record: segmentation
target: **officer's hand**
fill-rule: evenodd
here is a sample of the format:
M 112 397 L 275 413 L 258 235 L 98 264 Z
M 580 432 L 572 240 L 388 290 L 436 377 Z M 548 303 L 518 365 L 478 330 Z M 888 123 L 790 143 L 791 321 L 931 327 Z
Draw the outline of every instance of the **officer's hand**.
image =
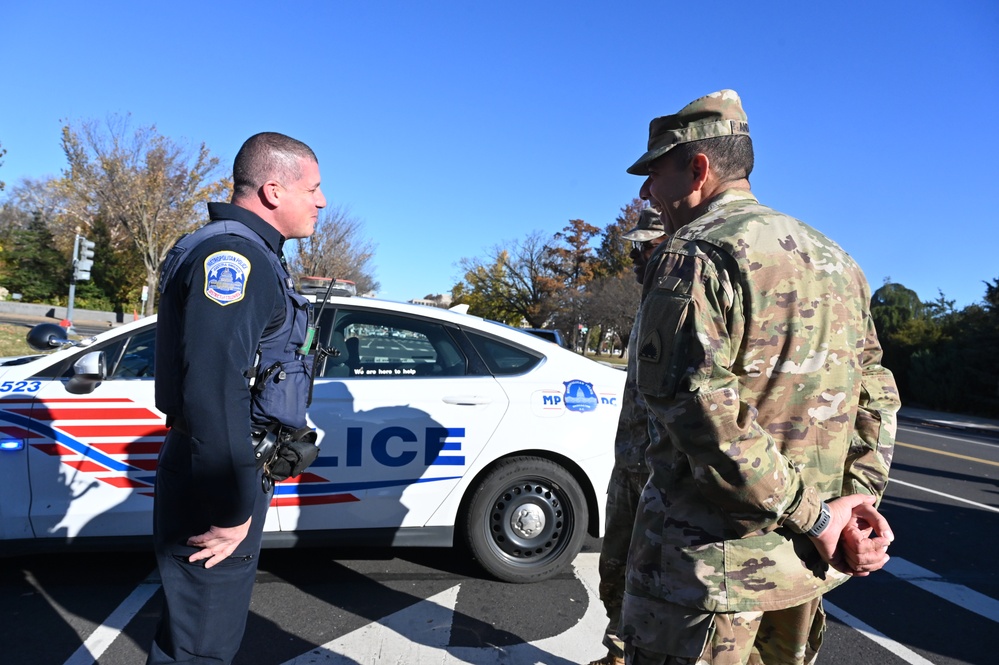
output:
M 853 511 L 853 517 L 847 524 L 840 536 L 840 547 L 847 568 L 856 576 L 865 576 L 883 567 L 890 558 L 887 553 L 888 546 L 891 542 L 891 538 L 874 533 L 874 529 L 866 516 L 866 512 L 857 512 L 862 510 L 874 510 L 873 506 L 864 504 Z M 876 512 L 877 518 L 885 519 Z M 882 535 L 886 527 L 882 526 Z M 886 533 L 891 534 L 889 528 Z
M 831 515 L 830 526 L 819 536 L 811 539 L 822 558 L 839 571 L 854 576 L 866 576 L 884 566 L 889 559 L 886 547 L 895 539 L 888 522 L 874 507 L 875 496 L 856 494 L 835 499 L 827 502 Z
M 187 545 L 204 548 L 189 557 L 189 562 L 193 563 L 205 559 L 205 568 L 210 568 L 228 557 L 247 536 L 252 517 L 243 524 L 233 527 L 220 527 L 212 526 L 207 532 L 197 536 L 189 537 Z

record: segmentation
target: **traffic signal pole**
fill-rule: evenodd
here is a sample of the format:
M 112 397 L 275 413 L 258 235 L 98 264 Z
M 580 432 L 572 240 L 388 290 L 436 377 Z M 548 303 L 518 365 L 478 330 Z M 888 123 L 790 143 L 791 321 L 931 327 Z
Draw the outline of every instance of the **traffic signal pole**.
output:
M 68 301 L 66 315 L 65 319 L 59 323 L 68 331 L 72 329 L 72 324 L 75 294 L 76 280 L 76 268 L 78 257 L 80 234 L 75 235 L 72 260 L 73 270 L 69 287 Z
M 76 281 L 81 280 L 89 280 L 93 261 L 95 243 L 76 233 L 75 237 L 72 261 L 73 267 L 69 289 L 68 301 L 66 317 L 61 323 L 70 333 L 73 329 L 73 319 Z

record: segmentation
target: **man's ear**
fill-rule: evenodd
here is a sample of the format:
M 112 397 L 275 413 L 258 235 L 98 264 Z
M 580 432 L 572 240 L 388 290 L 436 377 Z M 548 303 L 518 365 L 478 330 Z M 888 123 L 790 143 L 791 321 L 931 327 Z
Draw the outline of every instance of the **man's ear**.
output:
M 279 206 L 280 199 L 283 194 L 283 186 L 275 180 L 269 180 L 262 185 L 258 193 L 260 199 L 263 204 L 269 208 L 275 208 Z
M 703 153 L 698 153 L 692 159 L 688 167 L 690 170 L 692 188 L 696 191 L 702 189 L 709 176 L 710 166 L 710 161 L 707 155 Z

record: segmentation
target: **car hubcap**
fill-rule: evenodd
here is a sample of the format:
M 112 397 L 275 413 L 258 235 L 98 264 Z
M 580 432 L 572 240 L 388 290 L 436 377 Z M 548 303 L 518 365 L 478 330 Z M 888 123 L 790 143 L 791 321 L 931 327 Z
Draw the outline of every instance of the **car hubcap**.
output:
M 541 533 L 545 525 L 545 516 L 543 512 L 537 505 L 531 504 L 525 504 L 513 515 L 510 526 L 514 533 L 520 537 L 526 539 L 533 538 Z
M 556 556 L 563 550 L 573 526 L 572 511 L 561 490 L 549 482 L 526 480 L 511 486 L 499 494 L 494 501 L 490 513 L 488 526 L 493 543 L 499 554 L 513 563 L 535 563 Z

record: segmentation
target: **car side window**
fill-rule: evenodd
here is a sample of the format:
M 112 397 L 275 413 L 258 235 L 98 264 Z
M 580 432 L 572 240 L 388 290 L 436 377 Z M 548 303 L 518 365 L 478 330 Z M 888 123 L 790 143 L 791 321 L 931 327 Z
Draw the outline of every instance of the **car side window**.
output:
M 540 363 L 542 357 L 533 352 L 484 335 L 465 330 L 468 338 L 491 372 L 495 375 L 513 375 L 525 373 Z
M 339 309 L 333 318 L 330 333 L 323 342 L 336 353 L 327 358 L 319 374 L 324 377 L 376 379 L 383 378 L 406 378 L 465 375 L 467 365 L 466 358 L 444 325 L 418 318 L 360 310 Z
M 116 358 L 109 354 L 106 358 L 109 368 L 108 379 L 115 379 L 154 378 L 155 339 L 156 331 L 154 327 L 140 332 L 126 340 L 123 348 Z
M 108 379 L 154 378 L 155 337 L 156 333 L 155 326 L 148 326 L 127 337 L 120 336 L 93 346 L 83 347 L 80 351 L 61 362 L 51 366 L 38 373 L 37 377 L 50 379 L 59 378 L 67 379 L 72 377 L 74 373 L 73 364 L 82 356 L 88 353 L 99 351 L 104 353 Z

